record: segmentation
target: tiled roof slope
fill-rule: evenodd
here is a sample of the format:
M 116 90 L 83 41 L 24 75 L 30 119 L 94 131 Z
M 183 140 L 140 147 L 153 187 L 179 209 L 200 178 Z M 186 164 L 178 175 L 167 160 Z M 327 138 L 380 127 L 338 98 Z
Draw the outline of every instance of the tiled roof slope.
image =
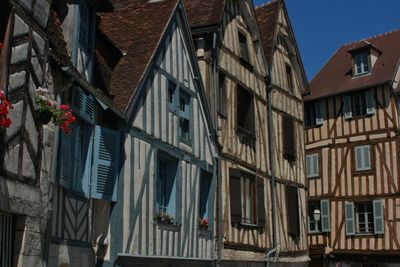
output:
M 47 32 L 49 40 L 50 52 L 50 56 L 60 64 L 64 66 L 71 65 L 71 60 L 66 47 L 66 43 L 64 39 L 63 31 L 61 25 L 60 19 L 57 13 L 52 9 L 50 16 L 47 29 Z
M 272 64 L 273 46 L 275 36 L 275 32 L 277 28 L 278 17 L 279 13 L 279 1 L 276 0 L 255 8 L 256 12 L 257 21 L 260 33 L 263 46 L 264 52 L 268 66 Z
M 161 2 L 146 3 L 135 5 L 113 13 L 99 13 L 100 18 L 99 27 L 106 36 L 110 39 L 112 43 L 122 51 L 123 56 L 113 70 L 112 73 L 110 94 L 114 96 L 113 100 L 117 107 L 124 111 L 129 103 L 145 73 L 157 48 L 172 14 L 177 4 L 177 0 L 166 0 Z
M 400 56 L 400 29 L 394 31 L 369 38 L 341 46 L 316 75 L 312 80 L 310 84 L 311 90 L 311 94 L 303 99 L 308 101 L 320 98 L 343 93 L 349 91 L 363 88 L 392 81 L 399 64 Z M 360 47 L 360 43 L 365 43 L 365 41 L 369 43 L 381 52 L 381 53 L 372 69 L 370 74 L 355 78 L 352 77 L 352 56 L 349 50 Z
M 215 25 L 221 23 L 222 16 L 224 9 L 226 0 L 183 0 L 189 22 L 190 28 L 198 28 Z

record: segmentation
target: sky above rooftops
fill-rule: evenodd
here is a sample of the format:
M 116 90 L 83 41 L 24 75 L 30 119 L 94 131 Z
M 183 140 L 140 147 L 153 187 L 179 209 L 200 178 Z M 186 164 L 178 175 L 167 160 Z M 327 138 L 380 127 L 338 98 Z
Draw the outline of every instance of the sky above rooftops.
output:
M 340 46 L 344 44 L 371 37 L 375 35 L 394 30 L 400 28 L 400 0 L 296 0 L 285 0 L 292 25 L 300 51 L 304 66 L 309 82 Z M 270 0 L 253 0 L 254 5 L 258 6 Z

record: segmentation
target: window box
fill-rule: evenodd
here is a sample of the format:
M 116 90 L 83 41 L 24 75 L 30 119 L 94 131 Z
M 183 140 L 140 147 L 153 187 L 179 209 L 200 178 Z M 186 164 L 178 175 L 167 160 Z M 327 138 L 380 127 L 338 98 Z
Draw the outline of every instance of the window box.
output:
M 174 217 L 168 213 L 158 212 L 157 215 L 157 222 L 160 223 L 165 224 L 176 225 L 176 221 Z

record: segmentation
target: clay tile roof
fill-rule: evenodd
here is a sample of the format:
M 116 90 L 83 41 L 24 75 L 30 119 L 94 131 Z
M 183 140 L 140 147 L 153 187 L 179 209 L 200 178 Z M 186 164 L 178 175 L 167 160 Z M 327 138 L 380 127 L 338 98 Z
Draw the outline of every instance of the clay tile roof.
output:
M 221 21 L 225 5 L 226 0 L 183 0 L 189 22 L 190 28 L 198 28 L 215 25 L 220 23 Z
M 71 64 L 70 57 L 67 50 L 66 43 L 64 39 L 63 31 L 61 27 L 61 23 L 58 14 L 52 9 L 50 16 L 47 31 L 49 41 L 50 51 L 50 56 L 59 63 L 64 66 L 67 66 Z
M 311 94 L 303 99 L 307 101 L 338 94 L 350 91 L 364 88 L 392 81 L 400 61 L 400 29 L 397 30 L 341 46 L 316 75 L 312 80 L 310 84 L 311 90 Z M 352 51 L 362 48 L 363 46 L 368 47 L 373 47 L 381 52 L 376 62 L 371 70 L 371 73 L 366 75 L 355 78 L 352 77 Z
M 279 9 L 279 1 L 273 1 L 258 7 L 256 7 L 256 15 L 259 29 L 264 50 L 264 53 L 266 58 L 267 64 L 272 65 L 273 45 L 275 37 L 275 32 L 277 28 Z
M 100 19 L 99 28 L 124 55 L 112 71 L 110 94 L 114 96 L 113 100 L 117 107 L 124 111 L 125 110 L 149 66 L 167 25 L 177 4 L 177 0 L 167 0 L 160 2 L 144 3 L 131 6 L 113 13 L 99 13 Z

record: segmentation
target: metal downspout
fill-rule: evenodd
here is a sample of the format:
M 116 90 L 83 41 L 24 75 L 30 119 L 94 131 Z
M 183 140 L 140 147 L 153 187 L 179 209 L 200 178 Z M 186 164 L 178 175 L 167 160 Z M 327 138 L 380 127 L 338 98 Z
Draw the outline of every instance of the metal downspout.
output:
M 217 208 L 218 240 L 217 247 L 218 245 L 217 252 L 217 266 L 221 266 L 222 256 L 222 177 L 221 162 L 218 157 L 217 164 L 218 169 L 217 186 Z M 218 58 L 216 44 L 217 46 L 217 31 L 214 31 L 213 36 L 212 56 L 213 58 L 213 90 L 214 98 L 215 100 L 218 85 L 218 81 L 217 66 L 217 62 Z M 214 111 L 214 119 L 215 123 L 214 124 L 216 128 L 215 130 L 217 134 L 218 122 L 217 105 L 218 101 L 213 101 Z M 218 140 L 216 140 L 217 145 L 217 149 L 220 150 Z M 218 133 L 217 136 L 218 139 Z
M 272 70 L 269 66 L 269 79 L 266 80 L 266 82 L 268 93 L 268 143 L 270 150 L 269 154 L 271 167 L 271 178 L 270 182 L 271 190 L 272 219 L 272 237 L 273 247 L 267 254 L 267 266 L 270 266 L 270 262 L 269 258 L 271 254 L 277 251 L 277 233 L 276 210 L 276 192 L 275 169 L 275 160 L 274 153 L 275 149 L 273 141 L 273 137 L 274 131 L 272 113 L 272 92 L 273 88 L 272 83 Z

